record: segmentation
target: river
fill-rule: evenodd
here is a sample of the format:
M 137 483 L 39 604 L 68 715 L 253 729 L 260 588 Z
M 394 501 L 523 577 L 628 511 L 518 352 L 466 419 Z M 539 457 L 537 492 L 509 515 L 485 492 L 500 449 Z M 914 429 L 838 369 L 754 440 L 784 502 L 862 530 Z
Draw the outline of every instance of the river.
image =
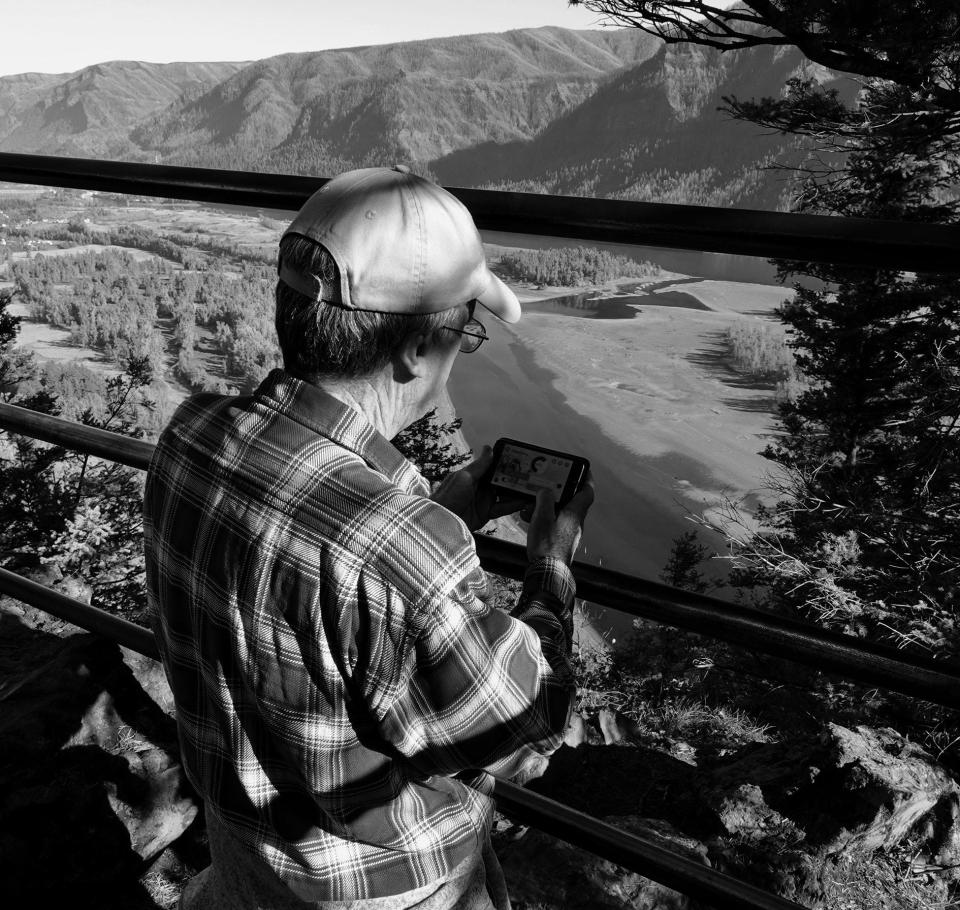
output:
M 578 453 L 590 459 L 598 495 L 588 518 L 580 558 L 590 563 L 656 580 L 668 557 L 673 539 L 692 528 L 675 485 L 679 476 L 698 488 L 719 488 L 723 484 L 708 474 L 700 463 L 673 453 L 663 457 L 638 457 L 603 434 L 594 422 L 574 411 L 553 385 L 553 374 L 537 365 L 528 349 L 492 317 L 485 322 L 491 340 L 473 354 L 459 356 L 449 382 L 450 397 L 463 421 L 464 436 L 475 451 L 503 436 L 524 439 L 548 447 Z M 629 630 L 632 620 L 610 610 L 598 618 L 601 630 L 615 637 Z
M 459 357 L 450 380 L 450 396 L 463 421 L 463 433 L 474 450 L 504 435 L 587 456 L 592 464 L 598 496 L 587 522 L 580 559 L 598 565 L 656 580 L 668 558 L 674 538 L 692 528 L 687 511 L 699 511 L 700 503 L 685 501 L 678 492 L 677 479 L 682 478 L 695 488 L 720 490 L 726 486 L 724 478 L 713 477 L 702 464 L 674 453 L 661 457 L 638 457 L 604 434 L 593 420 L 573 410 L 554 385 L 554 375 L 537 364 L 528 348 L 495 318 L 484 320 L 492 340 L 472 355 Z M 709 279 L 775 285 L 775 270 L 767 261 L 753 257 L 636 247 L 612 243 L 589 243 L 620 255 L 654 262 L 667 271 Z M 611 301 L 598 312 L 579 294 L 565 299 L 523 304 L 528 311 L 571 314 L 581 307 L 585 318 L 633 318 L 630 298 Z M 484 242 L 504 247 L 533 248 L 586 245 L 582 240 L 482 231 Z M 613 611 L 602 612 L 597 617 L 601 629 L 613 637 L 627 633 L 633 620 Z M 703 541 L 722 550 L 723 540 L 701 533 Z
M 714 280 L 775 284 L 776 269 L 764 258 L 741 255 L 631 245 L 627 244 L 495 231 L 481 231 L 482 240 L 488 244 L 513 248 L 544 249 L 582 246 L 607 250 L 611 253 L 641 261 L 652 261 L 667 271 Z

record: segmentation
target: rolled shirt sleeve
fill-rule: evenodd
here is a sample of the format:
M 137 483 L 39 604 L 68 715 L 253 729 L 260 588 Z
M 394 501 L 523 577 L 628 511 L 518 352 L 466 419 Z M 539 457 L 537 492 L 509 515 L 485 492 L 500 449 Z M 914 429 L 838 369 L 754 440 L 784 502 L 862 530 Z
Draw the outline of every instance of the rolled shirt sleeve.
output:
M 470 769 L 481 769 L 508 777 L 526 778 L 531 768 L 559 747 L 569 720 L 575 689 L 571 660 L 574 583 L 570 570 L 561 559 L 545 558 L 532 563 L 525 576 L 523 591 L 510 616 L 477 596 L 477 581 L 462 583 L 438 603 L 425 620 L 408 656 L 409 677 L 380 719 L 381 734 L 421 775 L 454 774 Z

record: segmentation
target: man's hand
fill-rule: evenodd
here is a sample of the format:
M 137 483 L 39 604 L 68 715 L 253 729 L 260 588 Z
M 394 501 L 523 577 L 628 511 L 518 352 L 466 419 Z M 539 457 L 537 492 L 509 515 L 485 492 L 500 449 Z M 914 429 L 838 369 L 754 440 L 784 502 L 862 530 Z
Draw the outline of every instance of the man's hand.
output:
M 480 529 L 490 520 L 519 511 L 525 504 L 523 500 L 497 500 L 489 486 L 478 483 L 492 464 L 493 453 L 491 446 L 484 446 L 479 458 L 443 479 L 433 492 L 430 498 L 460 517 L 472 532 Z
M 591 472 L 587 478 L 584 486 L 557 515 L 554 493 L 546 490 L 539 492 L 530 522 L 527 535 L 527 554 L 531 562 L 545 556 L 559 557 L 570 566 L 580 542 L 585 516 L 595 498 L 594 484 Z

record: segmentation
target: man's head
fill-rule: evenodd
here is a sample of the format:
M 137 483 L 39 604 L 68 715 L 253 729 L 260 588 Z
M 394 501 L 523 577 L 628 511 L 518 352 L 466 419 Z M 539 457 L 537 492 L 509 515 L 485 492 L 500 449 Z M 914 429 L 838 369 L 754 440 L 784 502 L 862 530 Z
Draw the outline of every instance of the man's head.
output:
M 468 211 L 455 197 L 436 185 L 401 168 L 372 168 L 344 173 L 330 181 L 307 201 L 281 239 L 276 324 L 287 370 L 301 376 L 334 376 L 351 380 L 377 373 L 392 361 L 405 337 L 439 337 L 444 347 L 459 346 L 457 336 L 441 329 L 462 329 L 468 318 L 468 305 L 474 301 L 510 323 L 520 318 L 520 308 L 514 294 L 487 268 L 478 232 Z

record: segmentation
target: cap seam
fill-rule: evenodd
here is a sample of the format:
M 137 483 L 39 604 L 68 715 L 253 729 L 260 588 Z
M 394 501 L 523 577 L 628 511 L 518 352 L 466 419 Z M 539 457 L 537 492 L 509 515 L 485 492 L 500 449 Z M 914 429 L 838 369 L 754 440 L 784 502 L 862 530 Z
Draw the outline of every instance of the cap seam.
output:
M 423 302 L 423 287 L 425 280 L 426 242 L 425 238 L 423 210 L 417 193 L 412 191 L 411 181 L 408 180 L 405 189 L 409 197 L 413 200 L 417 218 L 417 257 L 415 277 L 415 305 L 419 310 Z

